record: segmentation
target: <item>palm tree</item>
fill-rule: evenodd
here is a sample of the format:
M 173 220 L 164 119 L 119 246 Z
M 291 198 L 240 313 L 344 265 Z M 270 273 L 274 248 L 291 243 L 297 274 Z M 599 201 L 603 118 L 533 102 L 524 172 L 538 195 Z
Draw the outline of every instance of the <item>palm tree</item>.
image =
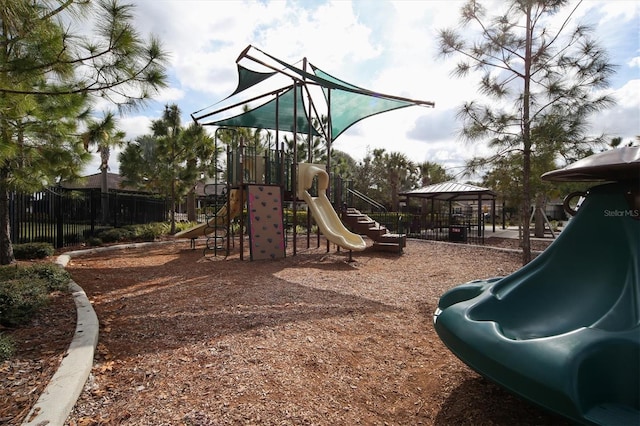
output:
M 215 143 L 213 137 L 207 133 L 204 127 L 195 123 L 191 123 L 181 134 L 180 146 L 187 147 L 188 155 L 186 161 L 186 171 L 196 173 L 195 178 L 187 194 L 187 219 L 190 221 L 196 221 L 196 197 L 195 190 L 196 184 L 201 175 L 210 176 L 214 176 L 217 171 L 217 160 L 221 152 L 221 148 L 216 149 Z
M 391 200 L 394 211 L 399 211 L 399 193 L 401 188 L 409 185 L 415 166 L 404 154 L 396 152 L 392 152 L 385 158 L 389 172 L 389 180 L 391 188 Z
M 81 135 L 85 150 L 89 151 L 91 145 L 97 146 L 97 151 L 100 155 L 101 160 L 99 168 L 101 172 L 101 199 L 102 223 L 106 225 L 109 221 L 109 200 L 108 173 L 111 148 L 120 146 L 124 143 L 125 133 L 117 129 L 117 120 L 112 112 L 108 112 L 101 121 L 97 121 L 93 120 L 88 123 L 86 131 Z
M 378 174 L 381 179 L 380 187 L 388 186 L 391 197 L 391 206 L 394 211 L 399 211 L 399 193 L 401 188 L 408 188 L 412 185 L 412 181 L 415 177 L 415 166 L 413 162 L 409 160 L 405 154 L 397 152 L 386 153 L 384 149 L 374 149 L 373 154 L 373 163 L 378 170 Z
M 433 184 L 444 182 L 453 179 L 440 164 L 433 162 L 428 161 L 424 161 L 417 166 L 420 177 L 420 182 L 421 186 L 427 186 Z

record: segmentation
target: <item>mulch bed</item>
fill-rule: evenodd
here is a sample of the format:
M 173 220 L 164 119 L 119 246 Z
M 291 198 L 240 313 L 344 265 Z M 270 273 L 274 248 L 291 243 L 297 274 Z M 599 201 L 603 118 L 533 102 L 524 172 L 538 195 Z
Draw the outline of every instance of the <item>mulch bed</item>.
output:
M 69 420 L 69 425 L 126 424 L 135 425 L 310 424 L 570 424 L 509 393 L 471 371 L 445 348 L 433 330 L 432 316 L 441 293 L 468 280 L 508 274 L 519 268 L 520 254 L 468 246 L 410 241 L 402 256 L 369 251 L 354 254 L 354 262 L 348 263 L 346 253 L 326 252 L 324 243 L 320 249 L 300 249 L 298 255 L 275 261 L 240 261 L 236 255 L 226 259 L 207 257 L 184 242 L 152 248 L 124 250 L 73 259 L 68 269 L 93 303 L 101 323 L 100 337 L 93 372 Z M 59 296 L 33 325 L 18 332 L 33 334 L 23 338 L 16 359 L 0 364 L 3 375 L 1 407 L 3 424 L 19 424 L 42 389 L 60 361 L 74 331 L 75 314 L 71 297 Z M 507 249 L 514 241 L 492 241 Z

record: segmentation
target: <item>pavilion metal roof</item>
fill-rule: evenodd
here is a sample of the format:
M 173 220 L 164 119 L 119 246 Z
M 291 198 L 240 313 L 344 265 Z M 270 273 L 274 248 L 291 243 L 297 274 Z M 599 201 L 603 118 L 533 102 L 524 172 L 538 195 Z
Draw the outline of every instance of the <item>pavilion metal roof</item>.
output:
M 477 186 L 470 184 L 451 181 L 434 184 L 398 194 L 410 198 L 420 198 L 447 201 L 468 201 L 481 199 L 488 200 L 496 199 L 497 194 L 493 191 L 487 188 Z

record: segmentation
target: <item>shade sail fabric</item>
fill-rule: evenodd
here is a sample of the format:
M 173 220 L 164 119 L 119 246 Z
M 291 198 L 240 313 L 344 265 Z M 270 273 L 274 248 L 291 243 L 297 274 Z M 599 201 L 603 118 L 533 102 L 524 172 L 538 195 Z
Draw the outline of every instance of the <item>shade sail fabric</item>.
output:
M 236 89 L 227 99 L 277 74 L 290 78 L 293 82 L 291 86 L 273 91 L 200 116 L 192 116 L 196 122 L 234 108 L 276 93 L 280 90 L 290 89 L 279 97 L 277 109 L 275 99 L 254 109 L 230 118 L 220 119 L 205 124 L 210 125 L 272 129 L 293 132 L 293 122 L 297 121 L 296 132 L 320 136 L 318 129 L 324 133 L 324 128 L 314 129 L 304 105 L 307 101 L 317 121 L 321 121 L 322 108 L 317 109 L 310 86 L 321 87 L 331 125 L 330 140 L 334 140 L 354 124 L 365 118 L 383 112 L 415 105 L 434 107 L 434 103 L 374 92 L 351 84 L 336 78 L 311 65 L 313 72 L 308 72 L 305 65 L 302 69 L 287 63 L 250 45 L 241 54 L 237 60 L 239 81 Z M 253 71 L 240 65 L 242 59 L 275 71 L 273 73 Z M 306 95 L 304 102 L 302 93 Z M 300 88 L 293 91 L 293 87 Z
M 237 63 L 238 79 L 238 84 L 234 92 L 229 95 L 226 99 L 227 99 L 273 76 L 277 73 L 275 72 L 269 72 L 267 73 L 251 70 Z
M 404 101 L 387 98 L 382 95 L 377 96 L 367 93 L 359 93 L 355 91 L 363 91 L 365 90 L 334 77 L 312 65 L 315 74 L 324 80 L 335 83 L 335 88 L 323 87 L 323 91 L 328 102 L 331 114 L 331 130 L 332 140 L 334 140 L 341 134 L 354 124 L 365 118 L 384 112 L 415 105 L 415 102 Z M 345 90 L 345 88 L 351 89 L 353 90 Z
M 295 130 L 299 133 L 308 134 L 311 129 L 311 136 L 319 136 L 319 133 L 310 124 L 308 116 L 306 115 L 302 95 L 302 87 L 296 86 L 297 96 L 293 86 L 274 99 L 260 106 L 233 117 L 209 123 L 210 124 L 222 127 L 243 127 L 276 130 L 291 132 Z M 294 130 L 294 123 L 298 123 L 296 127 Z

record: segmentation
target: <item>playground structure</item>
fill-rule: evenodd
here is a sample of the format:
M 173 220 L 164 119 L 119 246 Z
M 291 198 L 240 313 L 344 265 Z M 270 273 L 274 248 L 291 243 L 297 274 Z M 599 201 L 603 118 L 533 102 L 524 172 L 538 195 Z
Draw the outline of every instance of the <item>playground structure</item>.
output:
M 441 339 L 452 352 L 473 369 L 508 389 L 543 407 L 581 423 L 592 424 L 640 424 L 640 147 L 614 149 L 588 157 L 564 168 L 543 175 L 544 179 L 559 181 L 606 181 L 580 195 L 583 201 L 566 228 L 547 250 L 527 265 L 507 277 L 473 281 L 459 286 L 442 295 L 434 317 L 435 328 Z
M 383 112 L 415 105 L 434 107 L 433 102 L 421 101 L 370 91 L 340 80 L 309 64 L 313 72 L 308 71 L 306 57 L 301 68 L 286 63 L 252 46 L 248 46 L 237 59 L 238 84 L 232 95 L 213 105 L 217 108 L 211 112 L 203 112 L 211 107 L 193 113 L 192 118 L 196 123 L 218 127 L 216 131 L 216 144 L 220 131 L 242 128 L 275 130 L 275 149 L 268 148 L 261 150 L 246 145 L 247 141 L 235 139 L 233 148 L 227 146 L 227 171 L 224 180 L 226 199 L 221 204 L 215 203 L 205 223 L 177 234 L 176 238 L 196 238 L 203 235 L 207 238 L 206 250 L 213 250 L 215 255 L 219 249 L 228 255 L 233 232 L 232 219 L 237 216 L 239 236 L 244 234 L 246 216 L 251 259 L 283 257 L 286 241 L 285 228 L 290 225 L 292 232 L 293 255 L 296 254 L 297 211 L 300 203 L 305 203 L 320 230 L 330 242 L 351 252 L 365 250 L 366 244 L 361 236 L 347 229 L 337 213 L 343 211 L 343 203 L 339 200 L 331 203 L 329 196 L 331 145 L 336 138 L 355 123 L 369 116 Z M 380 239 L 379 247 L 392 247 L 400 253 L 406 237 L 392 234 L 369 218 L 360 216 L 353 225 L 367 224 L 364 235 Z M 309 147 L 306 162 L 296 162 L 298 143 L 292 143 L 292 151 L 285 154 L 280 135 L 281 131 L 291 133 L 295 142 L 300 134 L 306 136 Z M 319 137 L 325 139 L 327 150 L 326 165 L 314 164 L 312 139 Z M 284 225 L 283 218 L 283 203 L 291 203 L 293 223 Z M 266 191 L 271 193 L 269 212 L 259 211 L 268 202 L 264 199 L 256 204 L 254 200 Z M 278 233 L 259 241 L 270 228 L 278 229 Z M 268 83 L 272 84 L 270 89 L 262 88 L 257 96 L 251 93 Z M 279 241 L 270 249 L 265 249 L 265 241 L 272 244 L 275 238 Z M 249 102 L 264 102 L 257 107 L 249 108 Z M 246 67 L 244 61 L 262 69 L 257 70 Z M 240 238 L 240 254 L 243 259 L 243 238 Z M 217 173 L 213 185 L 220 186 Z M 307 221 L 307 242 L 311 226 Z M 241 214 L 246 204 L 247 214 Z M 317 99 L 319 94 L 324 110 Z M 239 101 L 231 99 L 241 97 Z
M 191 239 L 193 249 L 197 238 L 204 237 L 206 253 L 216 255 L 221 254 L 228 255 L 235 244 L 235 237 L 243 234 L 245 229 L 249 237 L 250 260 L 279 258 L 285 255 L 287 228 L 293 234 L 294 242 L 297 224 L 284 222 L 283 203 L 300 207 L 303 202 L 318 228 L 328 241 L 349 252 L 363 250 L 368 246 L 360 234 L 371 237 L 374 246 L 387 247 L 392 244 L 396 251 L 401 251 L 405 244 L 404 236 L 389 233 L 386 228 L 362 215 L 355 215 L 351 209 L 345 211 L 335 210 L 334 205 L 342 205 L 341 201 L 332 203 L 328 197 L 329 176 L 323 164 L 302 163 L 294 164 L 283 151 L 257 153 L 244 148 L 241 140 L 238 150 L 228 150 L 227 163 L 231 165 L 228 169 L 223 183 L 211 183 L 204 188 L 213 188 L 204 223 L 175 234 L 176 238 Z M 291 175 L 285 171 L 297 168 L 297 186 L 293 191 Z M 267 242 L 277 241 L 275 252 L 265 249 Z M 240 255 L 244 258 L 244 240 L 239 237 Z M 268 232 L 276 229 L 276 234 L 265 236 Z M 346 227 L 343 221 L 350 224 L 351 230 Z M 311 227 L 308 222 L 306 226 L 308 234 Z M 238 155 L 239 151 L 246 152 L 243 156 Z M 375 233 L 370 232 L 371 227 L 375 227 Z M 270 197 L 259 198 L 264 194 Z M 293 215 L 294 223 L 297 215 Z

